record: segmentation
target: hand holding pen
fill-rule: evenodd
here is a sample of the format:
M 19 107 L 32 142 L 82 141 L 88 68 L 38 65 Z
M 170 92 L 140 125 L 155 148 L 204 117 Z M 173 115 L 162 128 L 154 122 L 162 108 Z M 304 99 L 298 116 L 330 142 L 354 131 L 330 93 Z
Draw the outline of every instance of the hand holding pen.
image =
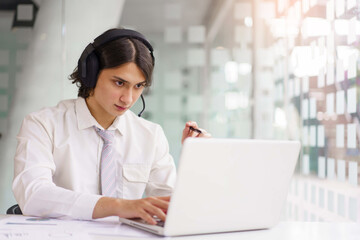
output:
M 207 138 L 211 137 L 211 134 L 207 133 L 207 131 L 198 127 L 197 123 L 192 121 L 188 121 L 185 126 L 184 131 L 183 129 L 182 142 L 181 140 L 182 144 L 186 138 L 189 137 L 207 137 Z

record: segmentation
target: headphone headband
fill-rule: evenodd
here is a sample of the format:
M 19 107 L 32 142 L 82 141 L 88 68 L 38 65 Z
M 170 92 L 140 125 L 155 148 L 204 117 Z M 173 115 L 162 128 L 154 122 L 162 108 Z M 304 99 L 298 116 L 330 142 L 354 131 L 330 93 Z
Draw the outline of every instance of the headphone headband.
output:
M 94 41 L 93 46 L 96 48 L 106 43 L 119 38 L 126 38 L 126 37 L 130 38 L 134 38 L 139 40 L 151 51 L 149 52 L 153 52 L 153 49 L 151 45 L 142 34 L 136 31 L 128 29 L 115 29 L 110 31 L 109 31 L 97 37 Z

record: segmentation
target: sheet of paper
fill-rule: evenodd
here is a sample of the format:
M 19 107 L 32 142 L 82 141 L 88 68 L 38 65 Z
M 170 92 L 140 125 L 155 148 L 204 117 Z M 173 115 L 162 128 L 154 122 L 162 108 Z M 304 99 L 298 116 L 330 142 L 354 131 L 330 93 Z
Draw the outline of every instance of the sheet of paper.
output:
M 349 88 L 347 92 L 347 109 L 348 113 L 354 113 L 356 112 L 357 104 L 356 88 Z
M 117 217 L 109 217 L 91 221 L 82 221 L 63 219 L 55 219 L 32 217 L 28 217 L 20 215 L 13 215 L 11 217 L 0 219 L 0 240 L 1 236 L 18 237 L 25 237 L 15 239 L 59 239 L 57 238 L 66 239 L 89 239 L 89 236 L 114 236 L 134 238 L 138 237 L 153 238 L 163 238 L 161 237 L 120 223 Z
M 345 106 L 344 108 L 345 102 L 345 95 L 343 90 L 339 90 L 341 91 L 336 92 L 336 113 L 339 114 L 344 114 Z
M 345 161 L 340 159 L 338 160 L 337 161 L 337 180 L 341 182 L 345 182 L 346 178 L 345 170 L 346 166 Z
M 318 125 L 318 138 L 317 136 L 318 140 L 317 138 L 318 143 L 318 147 L 324 147 L 325 139 L 324 126 L 322 125 Z
M 348 124 L 347 127 L 347 148 L 350 148 L 355 149 L 357 145 L 356 142 L 356 124 Z
M 321 178 L 325 178 L 325 171 L 326 169 L 325 164 L 326 160 L 325 162 L 325 157 L 321 156 L 319 156 L 318 159 L 318 177 Z
M 337 124 L 336 127 L 336 147 L 343 148 L 344 146 L 344 125 L 342 124 Z
M 335 160 L 332 158 L 328 158 L 327 161 L 327 178 L 330 179 L 335 179 Z
M 326 95 L 326 111 L 328 115 L 330 115 L 334 114 L 334 93 L 330 93 Z

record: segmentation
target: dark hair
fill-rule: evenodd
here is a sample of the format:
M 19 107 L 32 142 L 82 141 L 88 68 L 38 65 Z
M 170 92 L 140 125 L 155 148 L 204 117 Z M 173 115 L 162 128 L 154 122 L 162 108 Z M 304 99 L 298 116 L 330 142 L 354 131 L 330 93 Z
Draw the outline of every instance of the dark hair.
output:
M 132 38 L 124 37 L 126 38 L 120 38 L 104 44 L 95 49 L 95 52 L 99 60 L 99 70 L 98 74 L 103 69 L 112 68 L 117 67 L 123 64 L 131 62 L 135 63 L 140 69 L 144 75 L 146 83 L 145 86 L 147 87 L 151 85 L 152 81 L 152 74 L 154 66 L 154 63 L 149 50 L 142 42 L 136 39 Z M 88 87 L 84 84 L 79 75 L 78 67 L 76 67 L 73 72 L 68 78 L 79 87 L 78 96 L 85 98 L 89 97 L 94 88 Z

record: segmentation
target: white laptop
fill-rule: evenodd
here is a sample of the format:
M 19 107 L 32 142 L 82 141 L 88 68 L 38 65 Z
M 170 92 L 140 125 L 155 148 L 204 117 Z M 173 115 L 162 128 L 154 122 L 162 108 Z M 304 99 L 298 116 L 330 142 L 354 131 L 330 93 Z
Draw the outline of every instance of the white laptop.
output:
M 170 236 L 200 234 L 261 229 L 270 228 L 278 223 L 287 194 L 291 178 L 293 174 L 300 150 L 300 143 L 295 141 L 221 139 L 187 138 L 183 146 L 179 163 L 177 181 L 170 203 L 165 223 L 157 225 L 146 224 L 142 220 L 120 218 L 121 222 L 161 235 Z

